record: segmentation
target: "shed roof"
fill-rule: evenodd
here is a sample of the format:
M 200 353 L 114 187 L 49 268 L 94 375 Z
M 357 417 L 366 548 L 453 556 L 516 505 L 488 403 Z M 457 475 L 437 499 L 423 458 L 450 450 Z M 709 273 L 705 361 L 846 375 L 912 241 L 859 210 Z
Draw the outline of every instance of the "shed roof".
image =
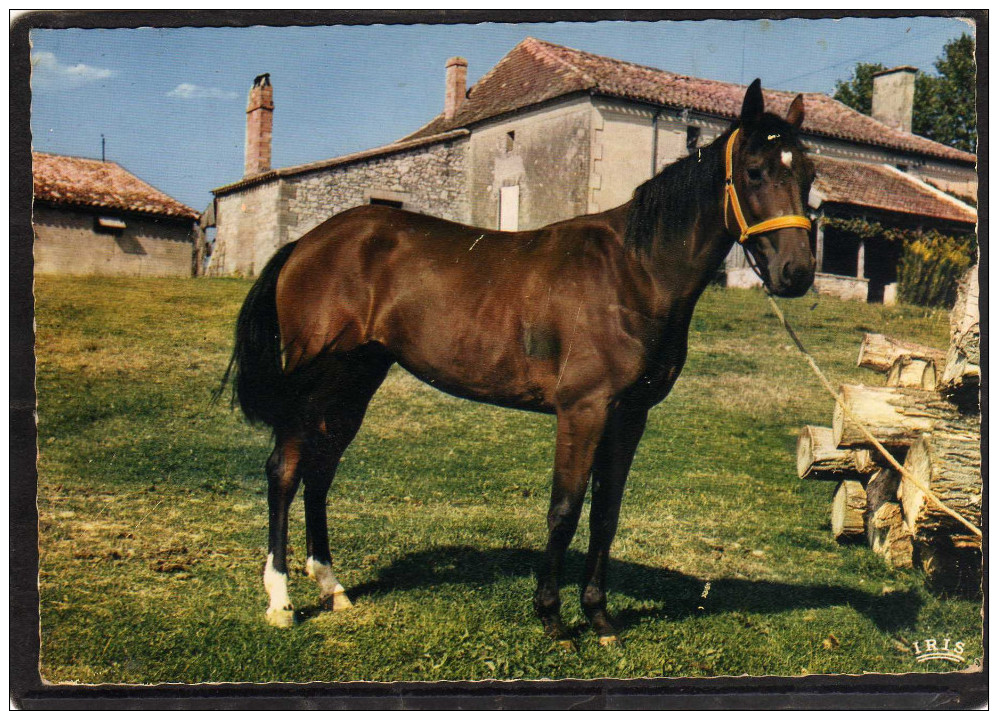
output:
M 816 176 L 813 187 L 823 202 L 847 204 L 899 213 L 972 224 L 977 222 L 977 213 L 975 209 L 914 176 L 887 165 L 871 164 L 820 156 L 811 156 L 816 164 Z
M 464 126 L 575 92 L 586 92 L 629 99 L 682 109 L 689 109 L 727 119 L 736 119 L 739 114 L 746 87 L 736 84 L 682 75 L 578 50 L 528 37 L 519 43 L 472 87 L 457 114 L 450 120 L 441 114 L 405 139 L 421 137 Z M 888 126 L 822 93 L 804 93 L 805 119 L 802 131 L 807 133 L 972 164 L 976 162 L 975 155 Z M 784 113 L 797 92 L 765 90 L 766 108 L 775 113 Z
M 116 210 L 179 218 L 195 219 L 198 215 L 196 211 L 146 183 L 116 163 L 83 158 L 32 152 L 33 192 L 35 199 L 57 204 Z

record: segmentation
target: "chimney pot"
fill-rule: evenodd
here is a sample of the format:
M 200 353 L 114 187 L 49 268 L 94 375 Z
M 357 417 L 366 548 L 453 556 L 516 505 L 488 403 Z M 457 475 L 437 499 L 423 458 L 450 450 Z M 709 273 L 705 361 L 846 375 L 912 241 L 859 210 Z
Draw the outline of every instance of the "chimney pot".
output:
M 466 82 L 468 61 L 461 57 L 452 57 L 446 61 L 446 76 L 444 117 L 451 120 L 459 111 L 466 97 Z
M 871 114 L 877 120 L 893 128 L 910 133 L 912 129 L 915 79 L 917 68 L 910 66 L 901 66 L 875 73 L 873 77 L 872 109 Z
M 244 178 L 269 171 L 271 167 L 271 142 L 274 104 L 269 72 L 256 77 L 249 93 L 247 113 Z

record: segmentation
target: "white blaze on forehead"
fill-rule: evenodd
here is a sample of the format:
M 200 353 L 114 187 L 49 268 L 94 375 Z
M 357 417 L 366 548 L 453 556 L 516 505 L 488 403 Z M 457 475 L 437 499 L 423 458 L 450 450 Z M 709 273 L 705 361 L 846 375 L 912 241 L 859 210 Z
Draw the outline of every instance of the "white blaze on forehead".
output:
M 326 597 L 336 593 L 340 593 L 345 591 L 343 587 L 337 580 L 333 574 L 330 566 L 319 562 L 309 556 L 306 562 L 306 573 L 317 582 L 320 588 L 320 597 Z
M 287 585 L 287 574 L 278 572 L 273 565 L 273 560 L 274 556 L 271 552 L 268 556 L 264 574 L 264 582 L 265 588 L 269 596 L 269 605 L 268 612 L 276 610 L 291 610 L 293 607 L 288 594 Z
M 781 151 L 781 161 L 788 169 L 792 167 L 792 161 L 793 155 L 791 151 Z

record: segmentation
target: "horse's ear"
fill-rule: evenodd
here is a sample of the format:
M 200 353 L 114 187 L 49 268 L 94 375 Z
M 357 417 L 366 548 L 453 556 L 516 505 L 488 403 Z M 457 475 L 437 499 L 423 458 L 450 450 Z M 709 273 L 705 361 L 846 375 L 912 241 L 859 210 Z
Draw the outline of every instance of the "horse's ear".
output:
M 805 114 L 804 103 L 804 99 L 802 94 L 798 94 L 792 102 L 788 110 L 786 118 L 787 122 L 791 124 L 796 129 L 800 129 L 803 122 Z
M 764 109 L 764 100 L 761 88 L 761 80 L 758 78 L 751 83 L 746 92 L 743 102 L 740 119 L 743 124 L 750 124 L 755 122 L 762 116 Z

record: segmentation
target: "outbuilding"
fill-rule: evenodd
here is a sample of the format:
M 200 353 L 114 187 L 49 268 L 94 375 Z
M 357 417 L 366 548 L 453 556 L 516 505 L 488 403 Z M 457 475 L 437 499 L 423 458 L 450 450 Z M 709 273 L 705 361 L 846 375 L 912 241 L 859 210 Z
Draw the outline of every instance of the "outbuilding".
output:
M 38 274 L 91 274 L 133 276 L 190 276 L 195 273 L 194 228 L 198 215 L 196 211 L 158 190 L 114 162 L 33 152 L 33 185 L 34 271 Z

